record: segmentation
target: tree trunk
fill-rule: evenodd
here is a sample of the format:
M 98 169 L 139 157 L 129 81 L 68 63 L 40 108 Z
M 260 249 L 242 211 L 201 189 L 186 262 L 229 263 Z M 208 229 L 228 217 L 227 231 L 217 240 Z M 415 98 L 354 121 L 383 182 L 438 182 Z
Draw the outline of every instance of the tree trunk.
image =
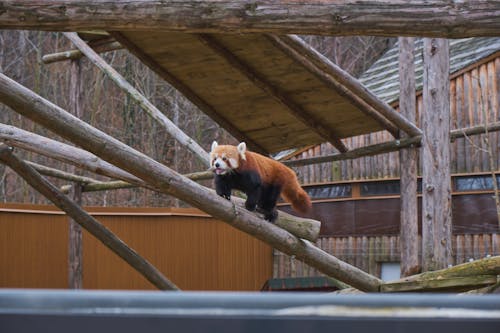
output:
M 442 39 L 424 39 L 423 113 L 422 120 L 423 137 L 422 142 L 423 177 L 422 186 L 422 267 L 424 271 L 443 269 L 452 263 L 451 232 L 451 186 L 450 163 L 450 120 L 449 75 L 449 41 Z
M 68 256 L 68 280 L 70 289 L 83 289 L 83 259 L 82 236 L 82 229 L 79 223 L 72 218 L 68 220 L 69 226 Z M 72 197 L 75 204 L 80 205 L 82 204 L 82 188 L 81 184 L 75 183 L 72 187 L 69 195 Z
M 226 200 L 216 195 L 214 191 L 202 186 L 175 172 L 169 168 L 72 116 L 60 108 L 37 95 L 0 73 L 0 100 L 20 114 L 25 116 L 52 131 L 139 178 L 151 186 L 159 189 L 163 192 L 171 194 L 242 231 L 247 233 L 269 244 L 284 253 L 292 255 L 325 274 L 340 280 L 354 287 L 364 291 L 377 291 L 382 280 L 346 263 L 316 247 L 309 242 L 298 238 L 287 231 L 261 219 L 232 201 Z
M 277 34 L 346 35 L 420 36 L 450 38 L 481 36 L 497 36 L 500 29 L 500 3 L 496 0 L 452 1 L 439 0 L 419 1 L 402 1 L 386 0 L 370 1 L 348 0 L 305 1 L 287 0 L 263 0 L 257 1 L 235 0 L 179 0 L 155 1 L 151 0 L 111 1 L 88 0 L 84 1 L 56 0 L 7 0 L 0 4 L 0 28 L 59 31 L 100 30 L 116 31 L 135 30 L 149 31 L 154 30 L 213 33 L 232 33 L 264 32 Z
M 401 263 L 401 276 L 408 276 L 420 272 L 419 257 L 418 216 L 417 187 L 417 166 L 418 148 L 414 147 L 399 150 L 400 162 L 400 173 L 401 203 L 400 218 L 401 222 L 400 233 Z M 416 102 L 415 79 L 414 52 L 414 38 L 410 37 L 399 38 L 399 66 L 400 98 L 399 102 L 401 114 L 412 122 L 416 122 Z M 404 132 L 401 135 L 402 138 L 408 137 Z

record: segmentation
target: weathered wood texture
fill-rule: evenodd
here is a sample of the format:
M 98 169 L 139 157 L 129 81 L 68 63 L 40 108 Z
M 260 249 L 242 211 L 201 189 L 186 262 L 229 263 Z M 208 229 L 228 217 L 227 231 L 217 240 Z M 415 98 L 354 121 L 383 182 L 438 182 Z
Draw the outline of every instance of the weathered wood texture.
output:
M 344 0 L 340 1 L 300 2 L 290 0 L 249 2 L 242 0 L 218 1 L 214 0 L 152 1 L 141 0 L 124 2 L 118 1 L 99 1 L 95 0 L 79 1 L 58 0 L 30 1 L 9 0 L 2 3 L 0 21 L 0 28 L 71 31 L 95 29 L 108 30 L 136 30 L 150 31 L 154 30 L 196 32 L 269 32 L 279 34 L 297 33 L 304 34 L 375 35 L 395 36 L 416 35 L 453 38 L 462 37 L 497 35 L 500 28 L 498 20 L 500 9 L 498 2 L 494 0 L 481 0 L 457 2 L 451 3 L 443 0 L 423 1 L 397 1 L 389 0 L 367 1 Z
M 476 261 L 465 263 L 436 271 L 426 272 L 386 283 L 381 288 L 382 292 L 424 291 L 445 290 L 461 291 L 479 288 L 480 287 L 497 283 L 497 275 L 500 274 L 500 256 L 495 256 L 481 259 Z
M 483 134 L 474 137 L 474 133 L 485 133 L 481 126 L 485 124 L 481 108 L 485 106 L 489 124 L 500 121 L 500 56 L 495 58 L 486 60 L 459 72 L 453 74 L 450 79 L 450 110 L 452 134 L 450 169 L 452 173 L 485 172 L 490 170 L 487 156 L 483 152 L 485 147 Z M 304 183 L 313 183 L 329 181 L 399 177 L 400 173 L 398 150 L 394 148 L 393 152 L 381 155 L 364 157 L 354 160 L 320 164 L 312 166 L 295 168 Z M 379 132 L 345 139 L 345 143 L 352 151 L 369 144 L 376 144 L 393 140 L 392 136 L 386 132 Z M 322 144 L 316 148 L 309 148 L 292 159 L 299 159 L 329 155 L 337 152 L 330 144 Z M 500 147 L 500 132 L 490 127 L 489 140 L 493 146 Z M 417 125 L 421 125 L 422 95 L 417 93 L 416 105 L 417 109 Z M 466 136 L 454 137 L 462 132 L 458 129 L 474 127 L 481 131 L 470 131 Z M 493 153 L 493 158 L 497 166 L 500 165 L 500 154 L 497 148 Z M 419 170 L 421 170 L 421 161 L 419 157 Z
M 322 237 L 317 240 L 316 245 L 325 251 L 373 275 L 381 277 L 381 263 L 400 262 L 401 258 L 400 240 L 400 236 L 365 236 L 361 237 Z M 487 256 L 500 256 L 500 234 L 476 234 L 474 235 L 452 235 L 453 261 L 456 265 L 483 258 Z M 273 277 L 277 278 L 294 277 L 305 277 L 322 275 L 317 270 L 309 266 L 299 259 L 284 254 L 275 250 L 274 259 Z
M 451 263 L 451 225 L 452 221 L 451 206 L 450 148 L 450 113 L 449 78 L 449 41 L 442 39 L 435 39 L 425 38 L 424 43 L 423 109 L 422 118 L 423 137 L 422 142 L 422 270 L 427 271 L 445 268 Z
M 45 55 L 41 58 L 44 64 L 49 64 L 61 61 L 71 60 L 80 58 L 84 56 L 80 50 L 76 49 L 50 54 Z M 113 41 L 105 44 L 93 47 L 94 51 L 98 53 L 102 53 L 116 50 L 123 49 L 123 47 L 119 42 Z
M 30 166 L 15 156 L 12 152 L 12 148 L 0 143 L 0 160 L 16 172 L 31 186 L 43 195 L 89 232 L 107 247 L 135 269 L 160 290 L 178 290 L 177 286 L 169 280 L 149 262 L 142 257 L 108 229 L 96 220 L 86 212 L 77 204 L 63 194 L 54 186 L 39 174 Z
M 370 115 L 368 110 L 391 109 L 388 105 L 376 99 L 377 103 L 367 102 L 371 95 L 354 83 L 354 79 L 303 43 L 297 41 L 298 37 L 272 37 L 260 34 L 219 34 L 203 35 L 157 32 L 132 32 L 111 33 L 122 44 L 148 66 L 181 92 L 204 112 L 241 141 L 246 141 L 250 149 L 270 153 L 326 141 L 325 137 L 334 140 L 385 129 L 385 125 Z M 355 104 L 345 91 L 349 90 L 351 95 L 362 94 L 364 104 Z M 342 86 L 347 80 L 354 84 L 348 89 Z M 387 120 L 391 125 L 392 130 L 396 126 Z
M 399 151 L 400 169 L 401 207 L 401 255 L 401 272 L 402 276 L 408 276 L 420 272 L 420 265 L 418 255 L 418 223 L 417 178 L 418 149 L 410 147 Z M 408 37 L 399 37 L 399 66 L 400 98 L 399 103 L 401 114 L 414 123 L 416 123 L 416 103 L 415 80 L 414 51 L 414 38 Z M 402 133 L 402 139 L 408 136 L 404 133 Z
M 189 150 L 201 161 L 208 167 L 210 164 L 208 153 L 194 140 L 187 135 L 180 129 L 148 100 L 121 75 L 80 38 L 78 34 L 66 32 L 64 36 L 68 38 L 86 57 L 112 80 L 145 111 L 149 116 L 160 124 L 170 135 L 176 139 L 178 143 Z
M 213 290 L 258 291 L 272 275 L 272 248 L 264 243 L 196 209 L 184 208 L 89 207 L 84 208 L 88 212 L 154 264 L 160 271 L 167 272 L 171 280 L 183 290 Z M 66 215 L 55 207 L 46 205 L 8 204 L 0 203 L 0 288 L 67 288 L 67 258 L 68 228 Z M 156 289 L 152 284 L 88 233 L 83 231 L 83 284 L 86 289 L 152 289 Z
M 90 151 L 100 157 L 137 176 L 149 185 L 174 196 L 243 231 L 248 233 L 282 251 L 302 259 L 323 272 L 361 290 L 376 291 L 380 284 L 380 280 L 354 267 L 339 260 L 314 246 L 310 242 L 301 240 L 287 231 L 259 218 L 239 205 L 215 195 L 213 191 L 194 182 L 100 131 L 72 116 L 60 108 L 37 95 L 4 75 L 0 74 L 0 97 L 4 103 L 20 114 L 46 127 L 57 134 Z
M 78 222 L 71 218 L 68 220 L 69 226 L 68 231 L 68 283 L 70 289 L 83 289 L 83 259 L 82 229 Z M 73 185 L 68 197 L 71 197 L 75 204 L 81 205 L 82 201 L 82 186 L 77 183 Z

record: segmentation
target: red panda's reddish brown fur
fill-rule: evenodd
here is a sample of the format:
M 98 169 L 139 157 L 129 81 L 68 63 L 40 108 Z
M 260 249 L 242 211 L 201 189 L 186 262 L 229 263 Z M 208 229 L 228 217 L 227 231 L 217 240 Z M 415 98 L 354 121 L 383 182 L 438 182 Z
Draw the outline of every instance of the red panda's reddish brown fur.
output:
M 311 208 L 311 202 L 307 193 L 303 190 L 298 182 L 295 172 L 291 169 L 279 162 L 259 154 L 247 151 L 246 154 L 246 160 L 240 159 L 240 165 L 238 170 L 256 170 L 261 177 L 263 183 L 270 184 L 276 184 L 281 186 L 281 195 L 284 200 L 292 205 L 293 209 L 300 213 L 307 213 Z
M 214 162 L 217 157 L 224 156 L 224 159 L 230 168 L 240 174 L 245 174 L 249 172 L 257 172 L 263 184 L 276 186 L 281 189 L 281 197 L 287 202 L 291 204 L 293 209 L 300 213 L 305 213 L 309 212 L 312 206 L 311 201 L 308 195 L 301 187 L 294 171 L 281 163 L 272 159 L 256 153 L 248 151 L 244 147 L 242 152 L 237 149 L 241 146 L 219 145 L 215 143 L 212 148 L 211 158 Z

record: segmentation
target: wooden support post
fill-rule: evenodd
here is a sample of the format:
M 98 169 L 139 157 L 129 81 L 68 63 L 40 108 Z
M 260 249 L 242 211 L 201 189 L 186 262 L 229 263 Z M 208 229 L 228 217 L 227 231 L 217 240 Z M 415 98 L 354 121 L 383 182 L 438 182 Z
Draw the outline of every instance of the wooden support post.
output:
M 82 228 L 73 218 L 69 218 L 69 222 L 68 262 L 68 280 L 70 289 L 83 289 L 83 259 L 82 236 Z M 75 204 L 80 205 L 82 204 L 82 187 L 80 183 L 76 183 L 72 186 L 70 194 Z
M 431 39 L 425 38 L 424 43 L 423 107 L 422 124 L 423 134 L 422 147 L 423 172 L 422 193 L 422 271 L 438 270 L 446 267 L 452 263 L 451 234 L 451 188 L 450 165 L 450 114 L 449 81 L 449 42 L 444 39 Z
M 114 69 L 108 64 L 90 47 L 75 33 L 64 33 L 64 36 L 68 38 L 89 60 L 101 70 L 121 88 L 126 93 L 135 101 L 139 104 L 144 111 L 152 118 L 162 125 L 168 133 L 174 137 L 180 144 L 192 152 L 207 166 L 210 166 L 209 154 L 194 140 L 188 136 L 181 130 L 150 102 L 136 89 L 129 83 Z
M 409 146 L 411 147 L 399 150 L 400 166 L 400 187 L 401 191 L 400 202 L 401 207 L 400 214 L 400 222 L 401 276 L 407 276 L 415 274 L 420 271 L 419 257 L 418 218 L 417 185 L 417 166 L 418 148 Z M 399 67 L 400 97 L 399 102 L 401 114 L 410 121 L 416 122 L 416 102 L 415 79 L 414 52 L 414 38 L 410 37 L 399 37 Z M 404 133 L 401 133 L 401 138 L 409 137 Z
M 84 122 L 78 119 L 24 87 L 0 73 L 0 100 L 19 114 L 23 115 L 87 150 L 129 172 L 139 178 L 150 186 L 172 195 L 194 206 L 242 231 L 247 233 L 269 244 L 284 253 L 292 255 L 325 274 L 340 280 L 362 291 L 378 291 L 381 280 L 333 256 L 318 248 L 311 243 L 300 239 L 287 231 L 258 217 L 232 201 L 226 200 L 216 195 L 214 191 L 202 186 L 175 172 L 162 164 L 135 150 Z
M 12 153 L 12 148 L 0 143 L 0 161 L 4 163 L 17 173 L 31 186 L 51 201 L 58 207 L 100 241 L 107 247 L 119 256 L 154 285 L 161 290 L 178 290 L 177 286 L 170 281 L 159 271 L 145 259 L 132 249 L 113 233 L 86 212 L 77 204 L 63 194 L 53 185 L 40 175 L 30 166 Z

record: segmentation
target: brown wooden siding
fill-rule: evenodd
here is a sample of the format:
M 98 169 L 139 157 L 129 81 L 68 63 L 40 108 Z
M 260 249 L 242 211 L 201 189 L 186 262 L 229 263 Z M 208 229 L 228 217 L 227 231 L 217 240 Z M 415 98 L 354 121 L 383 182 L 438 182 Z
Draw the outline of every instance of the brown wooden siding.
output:
M 259 290 L 272 275 L 272 252 L 269 246 L 199 211 L 191 209 L 179 209 L 89 208 L 93 215 L 182 289 L 188 290 Z M 67 288 L 67 217 L 50 206 L 1 204 L 0 209 L 0 287 L 29 288 Z M 85 289 L 155 289 L 152 285 L 89 234 L 84 231 L 83 246 L 83 285 Z
M 381 263 L 388 262 L 400 262 L 399 236 L 379 236 L 373 237 L 363 236 L 361 237 L 323 237 L 318 240 L 316 244 L 327 252 L 369 273 L 380 277 Z M 475 235 L 454 235 L 452 241 L 453 253 L 455 264 L 463 263 L 472 259 L 476 260 L 489 255 L 493 256 L 500 255 L 500 234 L 477 234 Z M 320 276 L 322 274 L 300 261 L 275 250 L 274 257 L 274 278 Z
M 469 67 L 465 70 L 452 75 L 450 82 L 450 95 L 451 129 L 457 129 L 484 124 L 485 120 L 490 123 L 500 121 L 500 56 Z M 399 177 L 399 156 L 396 152 L 369 157 L 365 157 L 352 160 L 314 165 L 296 168 L 302 183 L 326 182 L 338 180 L 348 180 Z M 451 143 L 451 173 L 481 172 L 491 170 L 485 150 L 484 135 L 477 135 L 466 138 L 460 138 Z M 352 149 L 395 139 L 386 132 L 377 132 L 371 134 L 353 137 L 343 140 L 347 146 Z M 335 153 L 335 149 L 327 143 L 304 150 L 294 158 L 303 158 Z M 494 132 L 489 134 L 489 140 L 492 145 L 496 171 L 500 166 L 500 133 Z M 417 124 L 418 126 L 422 107 L 422 95 L 417 95 Z M 488 115 L 486 120 L 484 114 Z

